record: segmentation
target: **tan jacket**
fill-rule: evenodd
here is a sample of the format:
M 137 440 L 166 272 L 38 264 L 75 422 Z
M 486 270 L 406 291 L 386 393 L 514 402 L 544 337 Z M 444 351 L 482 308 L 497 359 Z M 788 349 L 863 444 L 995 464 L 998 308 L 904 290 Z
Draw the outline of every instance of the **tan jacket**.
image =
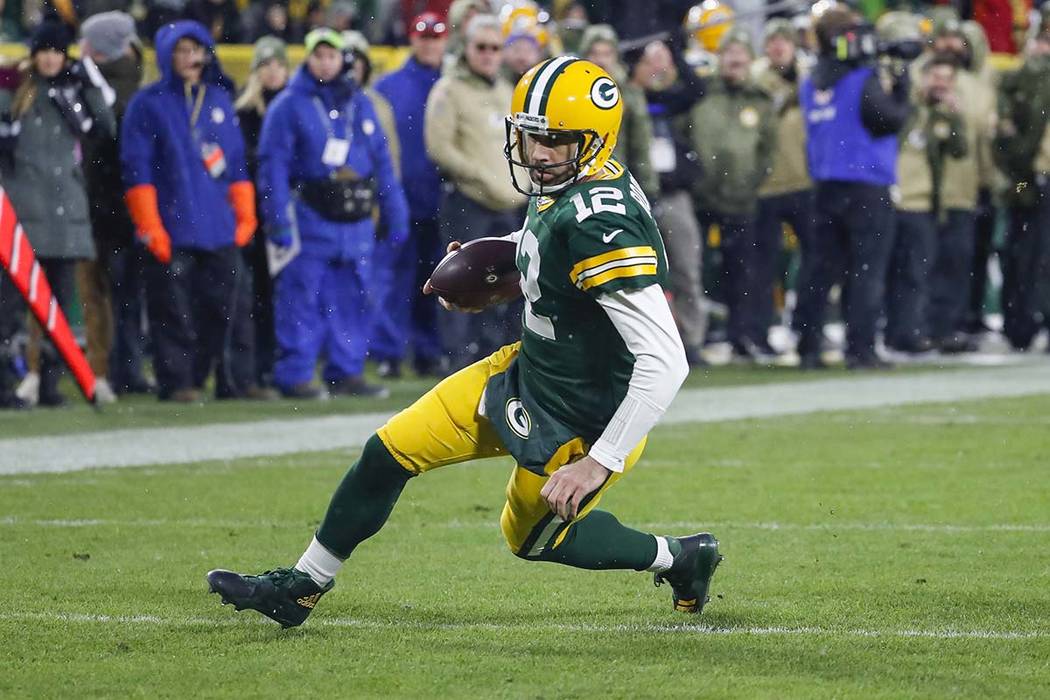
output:
M 472 73 L 462 64 L 436 82 L 426 103 L 424 136 L 428 154 L 444 175 L 461 193 L 490 210 L 505 211 L 522 206 L 527 199 L 513 188 L 503 151 L 505 140 L 505 118 L 509 111 L 513 88 L 500 77 L 493 84 Z
M 959 96 L 967 143 L 967 155 L 958 159 L 948 159 L 945 164 L 944 183 L 942 193 L 944 209 L 971 210 L 977 206 L 979 188 L 987 185 L 987 175 L 993 171 L 991 144 L 994 133 L 996 110 L 996 94 L 986 83 L 969 71 L 959 70 L 956 79 L 956 91 Z
M 372 102 L 379 123 L 386 137 L 390 156 L 395 173 L 400 180 L 401 174 L 401 151 L 399 137 L 396 127 L 396 123 L 392 107 L 386 98 L 371 87 L 365 87 L 364 92 Z
M 908 127 L 901 133 L 899 140 L 899 153 L 897 163 L 897 184 L 894 192 L 896 209 L 901 211 L 920 213 L 930 213 L 932 208 L 933 182 L 931 168 L 928 160 L 926 134 L 929 123 L 929 111 L 924 105 L 916 108 Z
M 813 185 L 809 176 L 806 151 L 805 124 L 799 101 L 798 82 L 789 82 L 777 71 L 770 67 L 767 59 L 761 58 L 755 62 L 753 70 L 754 81 L 772 97 L 774 115 L 776 120 L 777 146 L 773 156 L 772 171 L 759 190 L 759 197 L 777 196 L 810 189 Z M 799 72 L 799 82 L 803 75 Z

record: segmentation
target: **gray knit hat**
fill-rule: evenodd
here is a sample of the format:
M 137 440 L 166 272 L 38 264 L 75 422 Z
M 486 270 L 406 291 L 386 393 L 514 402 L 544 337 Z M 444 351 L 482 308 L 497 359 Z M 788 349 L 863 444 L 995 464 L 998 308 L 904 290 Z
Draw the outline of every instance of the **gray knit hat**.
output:
M 272 59 L 276 59 L 288 66 L 287 50 L 285 42 L 279 38 L 272 36 L 264 36 L 257 40 L 254 44 L 250 70 L 254 71 L 263 64 Z
M 119 11 L 109 11 L 91 16 L 81 24 L 81 36 L 90 46 L 93 51 L 102 55 L 106 61 L 115 60 L 123 56 L 132 43 L 138 41 L 133 18 L 129 14 Z

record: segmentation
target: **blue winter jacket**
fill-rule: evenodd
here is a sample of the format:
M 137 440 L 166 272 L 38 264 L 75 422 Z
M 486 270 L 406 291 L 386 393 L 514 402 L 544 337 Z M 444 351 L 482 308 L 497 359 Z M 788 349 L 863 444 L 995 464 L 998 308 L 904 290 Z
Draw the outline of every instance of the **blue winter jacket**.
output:
M 212 40 L 205 28 L 195 21 L 181 21 L 163 26 L 157 33 L 155 43 L 160 79 L 136 93 L 130 102 L 123 121 L 120 148 L 124 182 L 127 189 L 143 184 L 153 184 L 156 188 L 161 219 L 176 248 L 212 250 L 234 244 L 235 218 L 228 200 L 228 188 L 234 182 L 248 180 L 243 139 L 227 87 L 227 80 L 216 62 Z M 188 103 L 183 81 L 174 73 L 172 59 L 175 45 L 182 37 L 191 37 L 207 47 L 210 61 Z M 206 170 L 202 157 L 202 143 L 218 144 L 225 154 L 226 171 L 215 179 Z M 198 136 L 193 135 L 190 125 L 192 107 L 201 88 L 205 94 L 196 124 Z
M 329 136 L 351 140 L 345 164 L 363 178 L 375 176 L 379 206 L 390 243 L 399 243 L 407 237 L 409 228 L 408 210 L 403 191 L 394 171 L 386 140 L 370 99 L 346 77 L 325 84 L 318 81 L 304 67 L 299 68 L 284 91 L 272 102 L 265 115 L 260 137 L 258 184 L 264 220 L 274 229 L 291 225 L 290 207 L 294 208 L 295 224 L 298 228 L 304 250 L 313 255 L 345 259 L 364 259 L 372 254 L 376 230 L 370 217 L 354 222 L 338 222 L 325 219 L 293 194 L 297 182 L 326 178 L 340 166 L 326 165 L 321 158 Z
M 422 65 L 411 56 L 400 69 L 389 74 L 376 83 L 375 89 L 391 103 L 401 146 L 401 176 L 412 220 L 437 217 L 440 208 L 442 192 L 440 175 L 437 167 L 428 156 L 424 140 L 424 116 L 427 99 L 433 86 L 441 76 L 440 70 Z

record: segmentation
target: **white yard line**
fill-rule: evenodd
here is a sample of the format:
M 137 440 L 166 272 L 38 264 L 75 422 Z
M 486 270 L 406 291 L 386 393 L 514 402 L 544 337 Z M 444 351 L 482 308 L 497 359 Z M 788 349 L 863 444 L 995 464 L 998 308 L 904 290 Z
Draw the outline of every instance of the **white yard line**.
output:
M 0 475 L 48 472 L 67 472 L 100 467 L 123 467 L 189 463 L 358 447 L 387 419 L 389 414 L 360 414 L 181 427 L 119 430 L 0 440 Z M 985 398 L 1010 397 L 1050 393 L 1050 365 L 1042 359 L 1019 366 L 990 369 L 965 369 L 901 375 L 879 375 L 711 389 L 696 388 L 682 391 L 663 420 L 664 425 L 709 422 Z
M 910 532 L 923 532 L 939 534 L 1003 533 L 1050 533 L 1050 524 L 1020 524 L 998 523 L 978 525 L 939 523 L 844 522 L 812 523 L 746 522 L 721 521 L 639 522 L 636 526 L 652 532 L 689 531 L 707 528 L 721 530 L 740 529 L 779 532 L 809 531 Z M 292 528 L 301 530 L 306 526 L 300 521 L 266 521 L 187 519 L 117 519 L 95 518 L 69 519 L 41 519 L 7 516 L 0 518 L 0 527 L 80 528 L 109 527 L 182 529 L 187 528 L 248 529 Z M 490 520 L 465 522 L 458 520 L 428 523 L 426 527 L 455 530 L 495 530 L 497 520 L 494 516 Z M 394 521 L 385 526 L 394 529 L 407 525 Z
M 546 632 L 562 633 L 715 636 L 806 636 L 880 638 L 917 638 L 947 640 L 1034 640 L 1050 638 L 1050 630 L 1029 631 L 968 629 L 925 630 L 921 629 L 863 629 L 805 626 L 801 627 L 772 626 L 766 627 L 722 627 L 703 624 L 643 625 L 566 624 L 534 622 L 519 624 L 506 624 L 479 622 L 425 622 L 413 620 L 381 621 L 352 618 L 329 618 L 319 615 L 310 620 L 309 627 L 357 628 L 369 630 L 464 631 L 525 632 L 531 634 Z M 218 610 L 215 617 L 161 617 L 150 615 L 113 616 L 81 613 L 0 613 L 0 621 L 25 622 L 53 622 L 66 624 L 155 626 L 160 628 L 181 627 L 224 628 L 275 624 L 257 616 L 232 617 Z

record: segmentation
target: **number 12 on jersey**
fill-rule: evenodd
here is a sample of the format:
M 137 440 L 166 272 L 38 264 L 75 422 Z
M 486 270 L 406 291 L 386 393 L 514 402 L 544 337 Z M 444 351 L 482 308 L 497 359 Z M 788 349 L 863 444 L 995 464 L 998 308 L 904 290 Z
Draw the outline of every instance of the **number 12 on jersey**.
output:
M 551 340 L 555 340 L 555 333 L 553 324 L 550 318 L 536 314 L 532 307 L 541 297 L 539 282 L 540 261 L 539 243 L 534 233 L 530 230 L 526 229 L 523 233 L 519 246 L 519 255 L 523 255 L 527 260 L 527 265 L 523 274 L 522 288 L 524 299 L 524 325 L 534 333 L 544 338 Z

